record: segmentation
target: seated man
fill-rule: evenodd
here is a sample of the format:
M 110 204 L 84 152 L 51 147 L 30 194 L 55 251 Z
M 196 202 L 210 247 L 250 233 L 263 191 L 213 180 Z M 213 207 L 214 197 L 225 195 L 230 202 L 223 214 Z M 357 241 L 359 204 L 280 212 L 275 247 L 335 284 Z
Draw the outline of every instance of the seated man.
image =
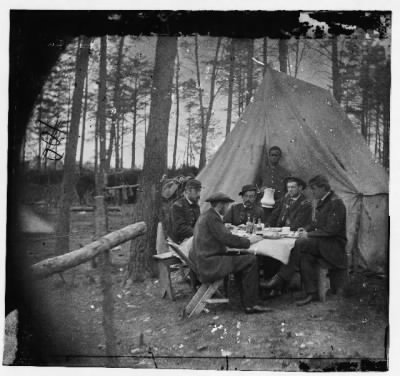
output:
M 346 209 L 342 200 L 332 191 L 327 178 L 321 175 L 317 175 L 308 182 L 310 186 L 314 197 L 318 201 L 313 216 L 311 224 L 299 229 L 300 237 L 296 242 L 290 256 L 288 265 L 284 265 L 281 270 L 264 286 L 268 288 L 275 288 L 281 285 L 283 281 L 289 281 L 296 270 L 299 268 L 306 294 L 306 297 L 298 301 L 297 305 L 303 305 L 307 304 L 313 300 L 317 299 L 317 282 L 316 269 L 317 263 L 320 258 L 335 268 L 344 269 L 347 267 L 347 262 L 345 250 L 346 240 Z
M 241 292 L 242 304 L 246 313 L 258 313 L 271 310 L 257 305 L 258 293 L 258 283 L 257 260 L 254 255 L 250 255 L 230 256 L 226 254 L 227 247 L 248 249 L 251 244 L 260 240 L 260 237 L 253 235 L 248 239 L 244 237 L 240 237 L 232 234 L 225 226 L 222 219 L 230 203 L 234 201 L 226 195 L 219 192 L 210 196 L 206 201 L 211 203 L 211 208 L 209 209 L 200 216 L 195 226 L 193 240 L 193 248 L 190 250 L 189 257 L 193 262 L 196 267 L 196 273 L 201 283 L 211 283 L 224 278 L 231 273 L 235 273 L 235 277 L 239 277 L 241 284 Z
M 236 226 L 241 224 L 245 224 L 248 220 L 256 222 L 260 219 L 262 223 L 264 222 L 263 218 L 264 214 L 262 207 L 256 203 L 257 193 L 257 188 L 253 185 L 244 185 L 239 195 L 243 198 L 243 203 L 233 204 L 228 210 L 225 215 L 223 219 L 225 223 L 230 223 Z
M 267 224 L 271 227 L 290 227 L 291 231 L 297 231 L 298 228 L 305 227 L 311 223 L 312 207 L 311 202 L 306 198 L 302 192 L 306 188 L 306 184 L 302 179 L 295 177 L 289 177 L 285 179 L 285 185 L 287 189 L 287 193 L 276 205 Z
M 198 202 L 200 198 L 201 182 L 195 179 L 191 179 L 186 184 L 184 192 L 182 197 L 174 202 L 170 210 L 170 227 L 168 234 L 175 243 L 181 244 L 184 240 L 193 236 L 193 229 L 197 220 L 200 215 L 200 209 Z
M 301 227 L 305 227 L 311 223 L 312 209 L 311 202 L 304 196 L 303 191 L 306 187 L 306 183 L 302 179 L 295 177 L 290 177 L 283 179 L 288 193 L 277 203 L 267 223 L 268 226 L 275 227 L 290 227 L 291 231 L 296 231 Z M 259 264 L 262 268 L 265 280 L 266 279 L 270 278 L 278 272 L 282 264 L 280 261 L 271 257 L 261 256 L 259 258 Z M 279 288 L 268 293 L 265 297 L 273 297 L 280 294 Z

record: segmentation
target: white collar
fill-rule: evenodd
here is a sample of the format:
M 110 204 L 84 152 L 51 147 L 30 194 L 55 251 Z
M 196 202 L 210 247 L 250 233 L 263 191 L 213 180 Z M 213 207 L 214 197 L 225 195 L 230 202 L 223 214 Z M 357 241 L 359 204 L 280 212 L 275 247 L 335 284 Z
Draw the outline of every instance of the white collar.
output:
M 324 201 L 331 192 L 332 191 L 328 191 L 320 200 L 321 202 Z
M 185 195 L 187 194 L 184 194 L 185 199 L 186 199 L 190 206 L 191 205 L 193 204 L 190 199 Z
M 221 219 L 222 220 L 223 220 L 223 216 L 213 207 L 211 207 L 219 216 Z

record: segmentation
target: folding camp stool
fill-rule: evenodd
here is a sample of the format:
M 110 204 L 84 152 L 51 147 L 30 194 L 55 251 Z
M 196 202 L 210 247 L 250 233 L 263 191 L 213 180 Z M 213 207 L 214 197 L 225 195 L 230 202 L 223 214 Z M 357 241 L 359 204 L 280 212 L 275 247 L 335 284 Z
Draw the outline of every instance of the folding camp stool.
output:
M 323 259 L 319 259 L 317 268 L 318 290 L 318 297 L 321 302 L 326 302 L 326 295 L 329 288 L 334 293 L 340 293 L 344 286 L 346 282 L 347 278 L 347 269 L 342 269 L 334 268 Z
M 210 283 L 202 283 L 184 310 L 184 315 L 188 317 L 201 313 L 205 308 L 207 304 L 215 304 L 228 303 L 229 299 L 225 298 L 220 294 L 218 290 L 221 286 L 225 285 L 226 288 L 224 279 L 223 279 Z M 195 266 L 192 262 L 180 248 L 177 244 L 172 242 L 173 241 L 168 241 L 168 245 L 185 261 L 191 270 L 191 280 L 193 290 L 195 287 L 196 270 Z M 222 297 L 218 298 L 211 298 L 214 294 L 218 294 Z
M 171 273 L 175 271 L 182 271 L 182 262 L 180 258 L 173 252 L 169 250 L 167 242 L 164 236 L 161 222 L 158 223 L 157 231 L 156 248 L 157 254 L 152 256 L 157 262 L 159 273 L 159 281 L 161 289 L 161 295 L 163 299 L 167 295 L 173 302 L 175 299 L 174 291 L 171 280 Z

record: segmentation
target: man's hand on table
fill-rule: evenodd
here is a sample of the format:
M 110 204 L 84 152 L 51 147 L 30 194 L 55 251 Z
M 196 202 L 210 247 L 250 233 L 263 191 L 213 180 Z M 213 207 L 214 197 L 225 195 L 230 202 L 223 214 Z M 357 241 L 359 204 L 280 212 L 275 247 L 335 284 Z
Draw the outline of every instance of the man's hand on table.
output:
M 248 237 L 248 238 L 250 242 L 250 244 L 253 244 L 258 242 L 262 240 L 263 238 L 264 237 L 257 235 L 253 234 Z
M 225 223 L 225 226 L 227 229 L 232 231 L 233 230 L 237 228 L 233 225 L 234 224 L 229 223 Z
M 304 239 L 308 238 L 308 234 L 306 230 L 303 228 L 299 228 L 298 231 L 299 238 L 306 238 Z

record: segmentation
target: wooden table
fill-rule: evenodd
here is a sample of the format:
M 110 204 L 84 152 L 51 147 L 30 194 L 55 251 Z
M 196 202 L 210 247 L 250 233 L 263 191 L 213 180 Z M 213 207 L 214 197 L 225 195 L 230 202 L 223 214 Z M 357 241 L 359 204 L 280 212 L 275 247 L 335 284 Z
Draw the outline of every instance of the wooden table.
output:
M 289 259 L 290 253 L 294 245 L 296 239 L 292 238 L 282 238 L 278 239 L 264 239 L 259 242 L 252 244 L 249 249 L 234 249 L 228 248 L 228 253 L 230 252 L 233 254 L 252 254 L 272 257 L 280 261 L 285 264 L 287 264 Z
M 230 252 L 233 254 L 252 254 L 272 257 L 280 261 L 285 264 L 287 264 L 289 259 L 290 253 L 294 246 L 295 242 L 297 238 L 292 236 L 290 237 L 282 237 L 274 239 L 263 239 L 260 241 L 251 245 L 249 249 L 234 249 L 228 248 L 228 253 Z M 234 230 L 231 232 L 242 237 L 243 233 Z

